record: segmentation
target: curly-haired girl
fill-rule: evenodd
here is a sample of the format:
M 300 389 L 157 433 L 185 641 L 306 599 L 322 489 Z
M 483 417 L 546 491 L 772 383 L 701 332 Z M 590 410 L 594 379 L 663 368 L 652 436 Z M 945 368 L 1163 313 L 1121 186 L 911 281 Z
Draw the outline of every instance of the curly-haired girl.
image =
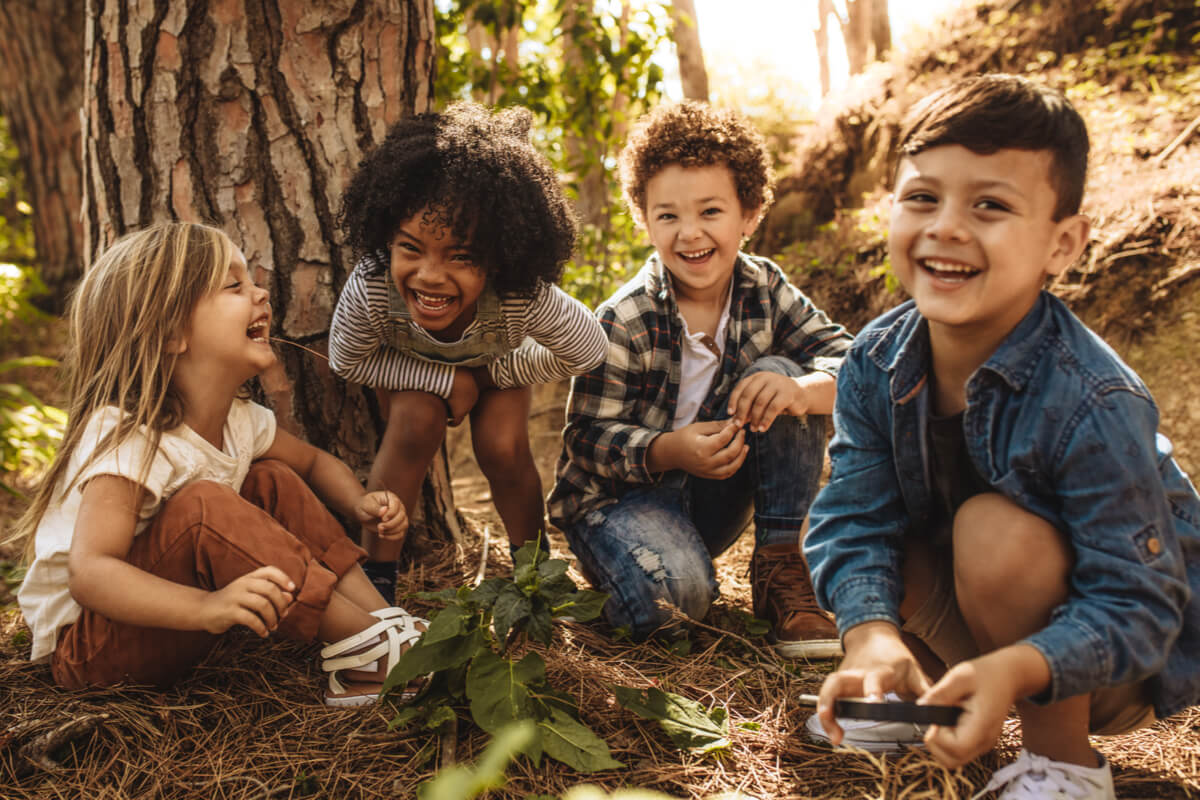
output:
M 393 488 L 410 510 L 417 499 L 423 477 L 448 427 L 469 416 L 474 450 L 513 548 L 545 534 L 541 484 L 529 446 L 527 426 L 532 384 L 553 381 L 584 372 L 602 361 L 608 342 L 591 312 L 554 285 L 573 249 L 576 231 L 570 209 L 553 169 L 529 142 L 530 112 L 516 108 L 494 113 L 475 103 L 459 103 L 441 113 L 417 115 L 397 122 L 380 146 L 363 160 L 344 195 L 340 221 L 360 260 L 342 290 L 330 331 L 330 365 L 343 378 L 376 388 L 388 423 L 367 486 Z M 364 545 L 371 557 L 366 569 L 386 597 L 393 583 L 404 536 L 364 530 Z
M 32 659 L 48 659 L 56 683 L 71 688 L 129 681 L 167 685 L 182 677 L 235 625 L 302 641 L 325 640 L 321 666 L 330 674 L 327 704 L 350 705 L 374 701 L 389 670 L 425 623 L 384 602 L 357 564 L 364 556 L 324 504 L 384 532 L 408 527 L 399 497 L 382 490 L 365 492 L 345 463 L 278 428 L 271 410 L 242 398 L 242 384 L 275 362 L 269 338 L 271 311 L 267 291 L 253 284 L 244 256 L 223 232 L 203 225 L 166 222 L 118 240 L 89 268 L 73 297 L 69 316 L 71 344 L 65 364 L 70 401 L 68 426 L 57 457 L 10 541 L 26 540 L 32 563 L 17 597 L 33 636 Z

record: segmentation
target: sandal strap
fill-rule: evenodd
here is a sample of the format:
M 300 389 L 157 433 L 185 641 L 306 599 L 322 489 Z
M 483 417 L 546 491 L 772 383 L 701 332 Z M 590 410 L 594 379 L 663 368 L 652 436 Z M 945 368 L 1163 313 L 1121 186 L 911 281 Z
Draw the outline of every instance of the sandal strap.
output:
M 419 639 L 423 632 L 416 628 L 416 623 L 425 621 L 403 612 L 399 614 L 394 613 L 354 635 L 330 644 L 321 650 L 322 668 L 325 672 L 366 667 L 386 655 L 389 668 L 396 663 L 400 655 L 400 648 Z M 346 653 L 371 642 L 377 640 L 373 646 L 358 652 Z

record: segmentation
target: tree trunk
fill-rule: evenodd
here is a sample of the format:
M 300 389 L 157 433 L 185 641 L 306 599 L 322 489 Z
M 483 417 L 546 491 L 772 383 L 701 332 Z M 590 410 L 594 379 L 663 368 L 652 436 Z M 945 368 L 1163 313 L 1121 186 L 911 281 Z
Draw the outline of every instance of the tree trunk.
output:
M 680 76 L 684 97 L 692 100 L 707 101 L 709 97 L 709 83 L 698 30 L 698 21 L 693 0 L 672 0 L 670 11 L 673 22 L 672 37 L 677 51 Z
M 849 72 L 852 76 L 861 73 L 869 61 L 869 50 L 871 39 L 872 0 L 846 0 L 846 18 L 841 23 L 847 58 Z
M 874 0 L 870 25 L 873 54 L 873 59 L 879 61 L 885 60 L 890 54 L 892 47 L 892 37 L 888 4 L 887 0 Z
M 89 0 L 85 38 L 84 227 L 87 260 L 121 233 L 164 219 L 205 221 L 223 228 L 243 250 L 257 282 L 270 289 L 275 310 L 271 334 L 323 353 L 336 296 L 353 264 L 335 222 L 340 195 L 357 163 L 399 117 L 431 108 L 435 37 L 433 0 L 382 3 L 345 0 Z M 258 378 L 263 396 L 286 428 L 342 458 L 361 473 L 374 455 L 382 422 L 372 391 L 336 379 L 324 359 L 281 343 L 278 364 Z M 443 454 L 427 478 L 422 508 L 409 511 L 444 537 L 460 537 Z
M 829 18 L 833 11 L 832 0 L 818 0 L 818 26 L 814 32 L 818 57 L 821 98 L 827 97 L 831 89 L 831 75 L 829 59 Z
M 5 0 L 0 5 L 0 106 L 7 117 L 25 177 L 27 191 L 35 212 L 32 220 L 40 273 L 51 292 L 45 305 L 54 312 L 61 311 L 68 293 L 82 272 L 81 184 L 79 111 L 82 93 L 83 0 Z

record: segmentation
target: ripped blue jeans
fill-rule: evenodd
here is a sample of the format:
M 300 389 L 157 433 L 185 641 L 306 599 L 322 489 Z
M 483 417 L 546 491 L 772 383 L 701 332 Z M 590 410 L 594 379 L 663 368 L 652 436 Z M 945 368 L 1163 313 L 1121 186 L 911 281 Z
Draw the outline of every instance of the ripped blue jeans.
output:
M 731 546 L 753 518 L 755 525 L 755 546 L 783 543 L 797 543 L 810 505 L 816 494 L 824 456 L 826 416 L 779 416 L 765 433 L 747 433 L 748 455 L 739 471 L 725 480 L 702 479 L 680 471 L 665 472 L 655 484 L 633 489 L 614 502 L 595 510 L 563 531 L 582 571 L 595 588 L 610 595 L 603 612 L 613 628 L 625 628 L 637 642 L 660 630 L 667 635 L 678 635 L 679 625 L 671 622 L 674 608 L 693 619 L 702 619 L 720 592 L 712 560 Z M 765 370 L 798 377 L 806 372 L 788 358 L 769 355 L 756 361 L 743 375 Z

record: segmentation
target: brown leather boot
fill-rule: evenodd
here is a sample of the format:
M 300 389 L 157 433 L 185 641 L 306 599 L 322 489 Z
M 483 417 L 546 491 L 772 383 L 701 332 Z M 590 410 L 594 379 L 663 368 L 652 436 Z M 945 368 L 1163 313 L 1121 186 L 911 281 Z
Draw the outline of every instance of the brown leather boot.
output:
M 798 547 L 786 543 L 757 547 L 752 557 L 751 568 L 753 615 L 769 622 L 772 627 L 772 638 L 776 650 L 781 656 L 790 658 L 827 659 L 842 655 L 841 644 L 832 616 L 817 606 L 807 565 Z

